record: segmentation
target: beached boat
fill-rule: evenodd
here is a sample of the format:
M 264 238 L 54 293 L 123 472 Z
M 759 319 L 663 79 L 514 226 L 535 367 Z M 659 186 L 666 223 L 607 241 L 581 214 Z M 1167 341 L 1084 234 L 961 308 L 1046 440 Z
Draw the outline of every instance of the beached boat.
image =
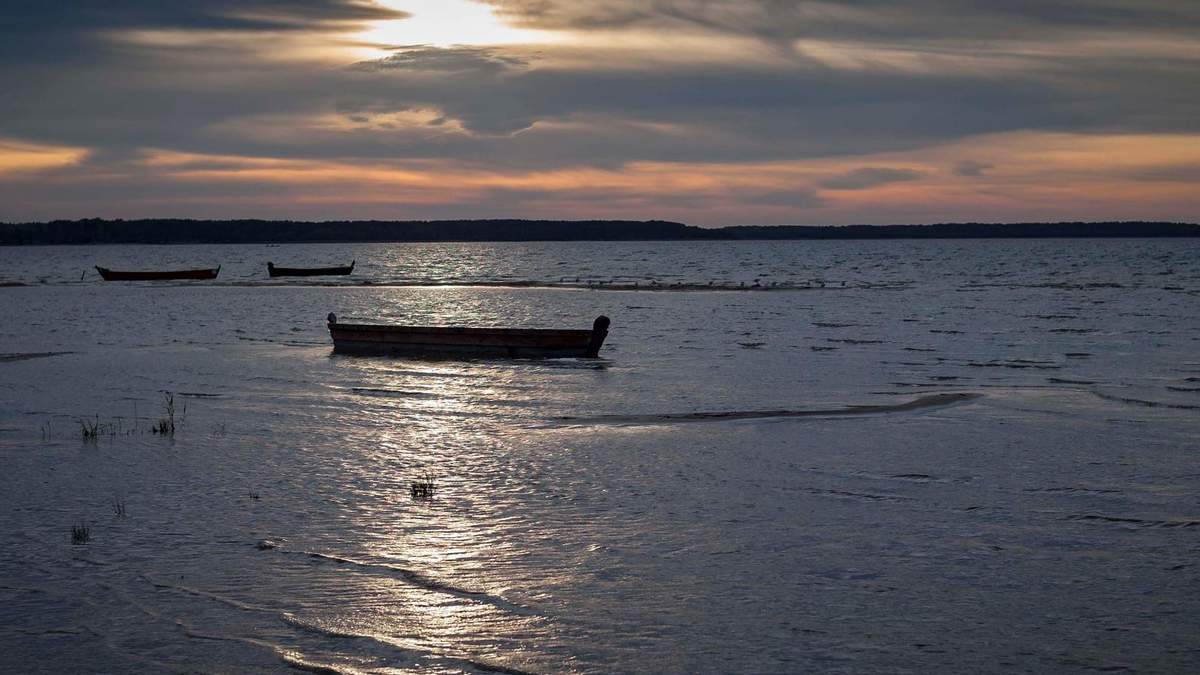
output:
M 413 355 L 534 358 L 596 357 L 607 335 L 610 321 L 606 316 L 597 317 L 591 330 L 446 327 L 433 327 L 338 323 L 335 313 L 327 316 L 335 353 L 365 355 Z
M 355 260 L 350 265 L 344 266 L 309 268 L 277 267 L 271 262 L 267 263 L 269 275 L 272 277 L 295 276 L 315 276 L 348 275 L 352 273 L 355 265 Z
M 196 280 L 215 279 L 221 270 L 220 266 L 214 269 L 177 270 L 173 271 L 115 271 L 96 265 L 96 269 L 105 281 L 133 281 L 156 280 Z

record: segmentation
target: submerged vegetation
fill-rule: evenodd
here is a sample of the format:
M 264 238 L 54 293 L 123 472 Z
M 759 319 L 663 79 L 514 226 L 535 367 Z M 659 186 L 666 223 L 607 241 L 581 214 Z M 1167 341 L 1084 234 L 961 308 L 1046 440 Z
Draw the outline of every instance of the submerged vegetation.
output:
M 96 443 L 103 436 L 112 437 L 145 433 L 145 429 L 141 428 L 135 403 L 132 428 L 125 428 L 124 418 L 118 417 L 110 422 L 102 422 L 98 414 L 91 419 L 83 418 L 79 420 L 82 440 L 86 443 Z M 178 429 L 183 425 L 186 417 L 186 403 L 177 410 L 174 393 L 166 390 L 163 394 L 163 416 L 149 427 L 149 432 L 155 435 L 173 437 Z M 48 421 L 41 429 L 42 440 L 50 440 L 50 425 Z M 224 424 L 220 430 L 224 434 Z
M 432 474 L 426 474 L 419 479 L 411 482 L 410 489 L 411 498 L 415 501 L 429 501 L 433 499 L 435 492 L 435 483 Z
M 96 443 L 101 436 L 115 436 L 118 430 L 118 426 L 111 423 L 102 423 L 97 415 L 93 420 L 83 419 L 80 420 L 82 438 L 85 443 Z
M 85 523 L 81 522 L 72 526 L 71 531 L 71 543 L 74 545 L 83 545 L 89 542 L 91 538 L 90 527 Z
M 160 418 L 155 425 L 151 427 L 151 432 L 155 434 L 173 437 L 176 431 L 176 412 L 174 394 L 171 392 L 164 392 L 164 417 Z M 181 413 L 186 414 L 186 405 Z

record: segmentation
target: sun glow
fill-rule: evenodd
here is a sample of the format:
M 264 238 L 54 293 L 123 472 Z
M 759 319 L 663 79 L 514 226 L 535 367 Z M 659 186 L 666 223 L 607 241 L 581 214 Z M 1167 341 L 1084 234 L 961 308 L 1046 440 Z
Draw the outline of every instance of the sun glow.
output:
M 558 40 L 558 33 L 517 28 L 506 24 L 497 16 L 492 8 L 472 0 L 381 0 L 381 4 L 393 9 L 407 12 L 412 16 L 402 19 L 376 22 L 358 37 L 381 48 L 410 45 L 428 45 L 442 47 L 457 45 L 489 45 L 546 43 Z

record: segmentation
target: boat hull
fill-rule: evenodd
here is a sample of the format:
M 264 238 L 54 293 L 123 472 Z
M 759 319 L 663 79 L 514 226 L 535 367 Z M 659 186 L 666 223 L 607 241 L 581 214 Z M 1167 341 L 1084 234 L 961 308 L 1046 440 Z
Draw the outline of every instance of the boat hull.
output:
M 595 358 L 607 334 L 608 318 L 597 318 L 592 330 L 527 329 L 395 326 L 361 324 L 339 324 L 332 315 L 329 325 L 335 353 L 353 355 L 435 356 L 456 358 Z
M 299 268 L 277 267 L 269 261 L 268 266 L 269 277 L 298 277 L 323 276 L 348 275 L 352 273 L 355 265 L 354 262 L 347 266 L 316 268 Z
M 102 278 L 107 281 L 142 281 L 165 280 L 208 280 L 217 278 L 221 268 L 188 270 L 164 271 L 116 271 L 97 266 L 96 269 Z

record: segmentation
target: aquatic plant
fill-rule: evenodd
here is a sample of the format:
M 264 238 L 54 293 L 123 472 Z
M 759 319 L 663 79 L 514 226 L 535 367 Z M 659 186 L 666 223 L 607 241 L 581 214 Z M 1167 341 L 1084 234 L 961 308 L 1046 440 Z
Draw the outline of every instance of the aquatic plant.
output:
M 415 501 L 428 501 L 433 499 L 435 492 L 435 484 L 432 475 L 428 474 L 419 479 L 411 482 L 410 489 L 411 498 Z
M 247 490 L 247 496 L 252 500 L 259 500 L 261 495 L 257 492 L 252 490 Z
M 151 427 L 151 432 L 155 434 L 167 436 L 174 436 L 176 429 L 176 412 L 174 396 L 172 392 L 164 392 L 164 413 L 165 417 L 159 419 L 157 423 Z
M 88 543 L 91 537 L 90 532 L 90 527 L 85 523 L 79 523 L 71 527 L 71 543 L 74 545 L 82 545 Z
M 81 433 L 83 442 L 96 443 L 101 435 L 115 435 L 115 427 L 110 424 L 105 424 L 101 423 L 98 416 L 91 420 L 85 419 L 79 420 L 81 428 Z
M 112 501 L 112 505 L 115 515 L 122 518 L 127 516 L 125 501 L 122 498 L 115 496 Z

